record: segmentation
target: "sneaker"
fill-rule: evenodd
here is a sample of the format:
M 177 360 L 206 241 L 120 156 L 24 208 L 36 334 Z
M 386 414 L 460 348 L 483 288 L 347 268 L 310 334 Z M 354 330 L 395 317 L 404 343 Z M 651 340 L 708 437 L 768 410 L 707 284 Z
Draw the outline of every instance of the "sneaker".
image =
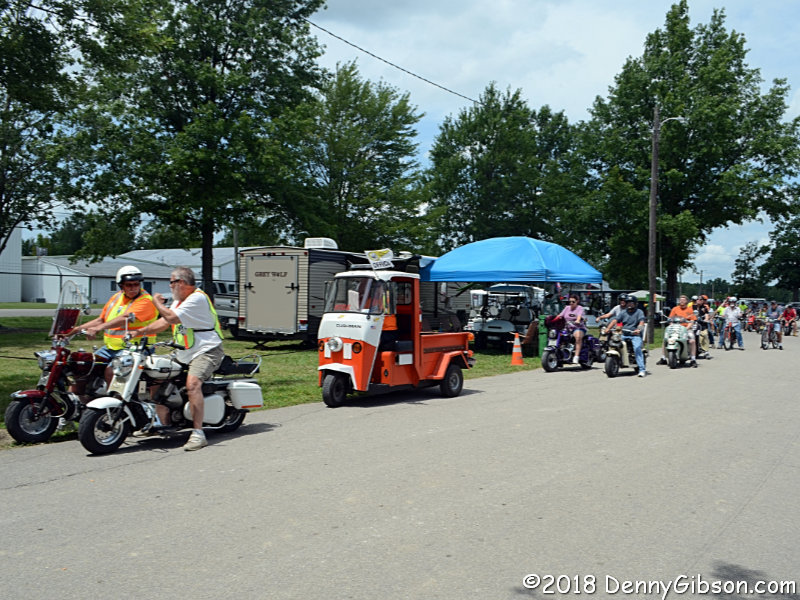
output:
M 187 442 L 182 448 L 187 451 L 191 451 L 198 450 L 208 445 L 207 439 L 204 434 L 200 434 L 193 430 Z
M 639 377 L 645 377 L 646 375 L 646 371 L 639 371 L 638 376 Z
M 698 366 L 697 362 L 694 359 L 690 361 L 690 363 L 692 368 L 697 368 Z
M 739 350 L 744 351 L 745 349 L 742 345 L 741 347 L 740 345 Z
M 660 358 L 656 364 L 659 365 L 666 365 L 667 363 L 667 361 L 664 357 Z
M 572 364 L 579 364 L 579 358 L 578 356 L 574 356 L 572 360 Z

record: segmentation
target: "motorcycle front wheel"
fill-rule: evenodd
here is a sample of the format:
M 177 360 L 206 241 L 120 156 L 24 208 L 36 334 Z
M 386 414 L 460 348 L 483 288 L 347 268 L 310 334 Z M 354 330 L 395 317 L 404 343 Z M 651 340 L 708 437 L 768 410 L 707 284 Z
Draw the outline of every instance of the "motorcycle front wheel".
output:
M 724 346 L 726 351 L 731 350 L 734 344 L 734 338 L 735 334 L 733 330 L 727 332 L 724 339 Z
M 677 354 L 676 350 L 669 350 L 668 353 L 668 365 L 671 370 L 677 368 L 678 361 Z
M 610 355 L 606 357 L 605 364 L 605 372 L 608 377 L 611 378 L 615 377 L 619 371 L 619 360 L 614 356 Z
M 127 420 L 119 421 L 113 424 L 110 411 L 106 410 L 86 409 L 80 419 L 78 434 L 79 439 L 84 448 L 93 454 L 104 454 L 116 451 L 122 444 L 130 433 L 130 424 Z
M 552 372 L 558 369 L 558 358 L 555 351 L 547 350 L 543 354 L 541 360 L 542 368 L 547 372 Z
M 47 441 L 52 435 L 58 426 L 58 418 L 54 418 L 47 414 L 41 414 L 37 407 L 28 400 L 18 400 L 10 403 L 5 412 L 5 423 L 9 434 L 19 443 L 39 443 Z

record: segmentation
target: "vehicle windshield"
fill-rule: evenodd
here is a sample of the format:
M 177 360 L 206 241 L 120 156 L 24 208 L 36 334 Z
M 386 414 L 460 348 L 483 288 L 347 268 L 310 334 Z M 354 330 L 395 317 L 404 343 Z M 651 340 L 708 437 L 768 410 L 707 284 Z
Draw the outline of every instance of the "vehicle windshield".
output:
M 385 282 L 365 277 L 339 278 L 327 284 L 325 298 L 325 312 L 354 312 L 370 314 L 391 314 L 395 313 L 393 295 L 389 293 L 389 289 Z

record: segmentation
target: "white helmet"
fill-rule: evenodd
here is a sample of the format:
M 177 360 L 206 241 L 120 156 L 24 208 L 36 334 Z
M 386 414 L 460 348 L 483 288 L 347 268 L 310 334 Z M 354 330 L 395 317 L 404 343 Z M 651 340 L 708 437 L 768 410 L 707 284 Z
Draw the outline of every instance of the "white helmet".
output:
M 136 281 L 141 282 L 143 279 L 143 275 L 137 267 L 128 265 L 122 267 L 117 271 L 116 278 L 117 284 L 121 287 L 125 281 Z
M 729 302 L 733 302 L 733 303 L 737 302 L 737 298 L 735 296 L 731 296 L 729 299 Z

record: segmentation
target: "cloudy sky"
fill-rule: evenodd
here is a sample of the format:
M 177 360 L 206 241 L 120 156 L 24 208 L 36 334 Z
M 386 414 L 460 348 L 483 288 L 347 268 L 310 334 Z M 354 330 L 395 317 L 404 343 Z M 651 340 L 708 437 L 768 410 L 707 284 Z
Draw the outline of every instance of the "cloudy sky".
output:
M 328 7 L 310 18 L 313 23 L 403 68 L 469 98 L 477 99 L 491 81 L 501 89 L 521 89 L 531 108 L 548 105 L 556 111 L 563 110 L 572 122 L 589 118 L 588 109 L 597 95 L 605 96 L 628 56 L 641 56 L 646 35 L 662 27 L 673 0 L 403 0 L 328 0 Z M 766 85 L 776 78 L 786 78 L 791 86 L 789 119 L 800 114 L 800 2 L 789 0 L 689 0 L 691 27 L 708 22 L 714 9 L 725 9 L 727 28 L 743 34 L 749 47 L 748 64 L 760 70 Z M 327 50 L 321 64 L 331 69 L 338 63 L 356 60 L 364 78 L 384 81 L 409 94 L 412 102 L 425 116 L 418 129 L 421 153 L 427 152 L 442 120 L 470 105 L 470 101 L 412 77 L 364 53 L 318 29 L 311 29 Z M 750 241 L 766 242 L 769 226 L 758 222 L 716 231 L 695 259 L 697 273 L 683 273 L 687 282 L 718 277 L 729 279 L 740 248 Z

